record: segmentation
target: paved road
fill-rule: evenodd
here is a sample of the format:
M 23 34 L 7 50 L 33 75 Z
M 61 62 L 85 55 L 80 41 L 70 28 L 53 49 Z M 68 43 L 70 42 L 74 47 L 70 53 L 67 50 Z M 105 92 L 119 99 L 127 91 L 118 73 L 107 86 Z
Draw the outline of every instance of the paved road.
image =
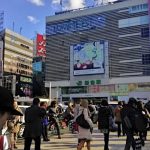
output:
M 66 133 L 62 135 L 62 139 L 57 139 L 57 137 L 56 136 L 52 136 L 49 142 L 43 142 L 42 140 L 41 149 L 42 150 L 72 150 L 76 150 L 77 140 L 77 136 L 76 134 Z M 109 143 L 110 150 L 124 150 L 125 141 L 125 137 L 119 137 L 119 139 L 116 135 L 116 133 L 111 133 L 110 136 L 110 145 Z M 91 144 L 91 150 L 103 150 L 103 136 L 102 134 L 97 131 L 99 130 L 94 129 L 93 138 L 93 140 Z M 148 140 L 146 142 L 145 147 L 142 148 L 142 150 L 150 150 L 150 131 L 148 134 Z M 23 140 L 19 140 L 17 146 L 18 146 L 18 150 L 23 150 Z M 32 143 L 32 150 L 33 150 L 34 146 Z M 82 149 L 85 150 L 86 150 L 86 147 Z

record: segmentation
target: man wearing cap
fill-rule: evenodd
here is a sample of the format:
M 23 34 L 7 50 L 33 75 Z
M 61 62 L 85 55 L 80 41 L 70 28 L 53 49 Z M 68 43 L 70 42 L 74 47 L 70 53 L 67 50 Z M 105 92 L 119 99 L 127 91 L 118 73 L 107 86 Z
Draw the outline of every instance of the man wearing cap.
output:
M 1 145 L 0 149 L 2 150 L 6 150 L 8 148 L 5 148 L 3 144 L 4 142 L 3 143 L 4 139 L 4 136 L 2 136 L 2 131 L 3 127 L 6 123 L 6 122 L 10 116 L 11 115 L 18 115 L 22 116 L 22 113 L 21 113 L 15 109 L 13 105 L 14 103 L 14 99 L 12 94 L 9 90 L 5 88 L 0 86 L 0 144 L 1 142 L 0 147 Z

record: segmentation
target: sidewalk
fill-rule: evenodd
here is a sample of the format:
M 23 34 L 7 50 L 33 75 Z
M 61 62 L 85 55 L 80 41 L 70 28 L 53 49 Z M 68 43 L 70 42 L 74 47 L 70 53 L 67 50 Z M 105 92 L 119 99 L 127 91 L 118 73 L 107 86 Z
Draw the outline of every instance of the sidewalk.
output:
M 62 139 L 57 139 L 56 135 L 51 137 L 49 142 L 43 142 L 42 140 L 41 149 L 42 150 L 72 150 L 76 150 L 77 140 L 77 135 L 75 134 L 67 133 L 62 135 Z M 112 131 L 110 135 L 110 140 L 109 144 L 110 150 L 124 150 L 125 141 L 125 137 L 119 137 L 119 139 L 116 135 L 116 133 L 112 133 Z M 93 141 L 91 143 L 91 150 L 103 150 L 103 144 L 104 146 L 103 139 L 103 135 L 96 129 L 95 128 L 93 135 Z M 145 146 L 141 149 L 144 150 L 150 150 L 150 133 L 149 131 L 147 138 L 148 140 L 147 139 Z M 23 150 L 23 140 L 19 140 L 17 146 L 18 146 L 18 150 Z M 32 143 L 32 150 L 34 150 L 34 146 Z M 86 148 L 83 148 L 83 150 L 86 150 Z

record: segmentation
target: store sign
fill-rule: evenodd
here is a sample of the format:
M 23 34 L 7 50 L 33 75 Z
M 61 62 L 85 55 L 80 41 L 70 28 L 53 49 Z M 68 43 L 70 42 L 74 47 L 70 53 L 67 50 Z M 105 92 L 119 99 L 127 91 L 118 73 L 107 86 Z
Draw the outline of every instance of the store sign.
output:
M 25 77 L 21 76 L 20 79 L 21 83 L 22 82 L 32 83 L 32 79 L 30 78 Z
M 51 24 L 47 24 L 46 29 L 46 34 L 48 35 L 52 35 L 56 34 L 72 32 L 76 31 L 80 31 L 94 28 L 99 27 L 104 27 L 105 25 L 105 18 L 104 16 L 96 15 L 91 15 L 93 16 L 88 16 L 76 18 L 74 19 L 70 19 L 66 21 L 64 21 L 60 23 Z
M 78 86 L 86 86 L 93 85 L 97 85 L 101 84 L 101 80 L 85 80 L 83 81 L 77 81 L 76 84 Z

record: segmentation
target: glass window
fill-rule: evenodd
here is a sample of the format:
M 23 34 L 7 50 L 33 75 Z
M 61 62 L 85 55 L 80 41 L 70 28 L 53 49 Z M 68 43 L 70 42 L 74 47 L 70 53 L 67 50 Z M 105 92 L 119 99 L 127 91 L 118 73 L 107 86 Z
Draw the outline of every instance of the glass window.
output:
M 143 4 L 139 5 L 133 6 L 129 8 L 129 13 L 136 13 L 146 11 L 148 11 L 148 4 Z
M 149 37 L 149 27 L 145 28 L 142 28 L 141 31 L 141 37 Z
M 143 75 L 148 76 L 150 75 L 150 68 L 144 68 L 143 71 Z
M 146 65 L 149 64 L 150 64 L 150 54 L 143 54 L 142 57 L 142 63 Z
M 129 27 L 134 26 L 140 25 L 149 24 L 149 18 L 147 14 L 146 16 L 142 16 L 130 18 L 124 19 L 119 20 L 118 23 L 119 28 Z

